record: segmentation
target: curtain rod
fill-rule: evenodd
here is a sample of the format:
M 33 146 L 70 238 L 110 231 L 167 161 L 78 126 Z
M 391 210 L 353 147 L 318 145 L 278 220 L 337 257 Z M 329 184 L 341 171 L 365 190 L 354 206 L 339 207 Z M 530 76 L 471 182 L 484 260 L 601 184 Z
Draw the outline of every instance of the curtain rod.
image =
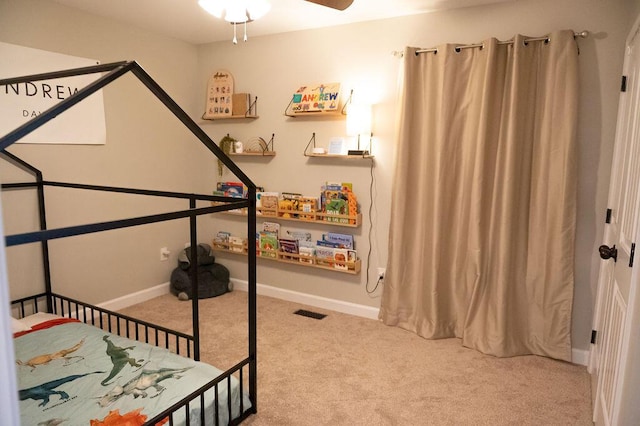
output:
M 485 44 L 481 43 L 480 44 L 476 44 L 460 45 L 455 47 L 456 51 L 460 51 L 461 49 L 474 48 L 483 48 Z M 542 41 L 549 42 L 551 37 L 547 36 L 542 36 L 544 37 L 525 38 L 524 42 Z M 437 53 L 437 48 L 423 48 L 425 49 L 420 49 L 415 52 L 417 55 L 421 53 Z M 574 38 L 586 38 L 590 35 L 588 31 L 583 31 L 579 32 L 574 32 Z M 497 44 L 502 45 L 512 44 L 515 42 L 512 40 L 508 40 L 506 41 L 498 41 Z M 395 56 L 402 57 L 404 52 L 400 51 L 395 51 L 391 53 Z

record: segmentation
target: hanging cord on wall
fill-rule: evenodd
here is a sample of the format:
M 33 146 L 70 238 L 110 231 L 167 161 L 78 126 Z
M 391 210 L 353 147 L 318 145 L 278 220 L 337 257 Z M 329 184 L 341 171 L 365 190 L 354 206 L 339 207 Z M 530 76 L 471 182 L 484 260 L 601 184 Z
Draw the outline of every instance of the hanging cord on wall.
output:
M 367 293 L 370 294 L 374 293 L 383 279 L 379 278 L 378 279 L 373 289 L 369 290 L 369 277 L 370 261 L 372 249 L 372 233 L 373 225 L 372 220 L 373 198 L 373 192 L 375 177 L 374 172 L 374 161 L 371 157 L 370 172 L 370 176 L 371 176 L 369 192 L 370 199 L 370 203 L 368 211 L 369 223 L 368 239 L 369 247 L 367 255 L 366 289 Z
M 455 47 L 456 52 L 460 52 L 462 49 L 475 48 L 484 48 L 484 43 L 480 43 L 476 44 L 460 45 Z M 543 41 L 546 43 L 550 42 L 550 36 L 544 36 L 542 37 L 526 38 L 524 41 L 525 45 L 529 42 L 539 41 Z M 422 53 L 432 53 L 437 54 L 439 49 L 435 48 L 425 48 L 414 51 L 416 56 Z M 583 31 L 574 33 L 574 38 L 586 38 L 590 35 L 588 31 Z M 499 45 L 513 44 L 515 40 L 507 40 L 505 41 L 498 41 Z M 404 53 L 401 51 L 393 51 L 391 54 L 397 57 L 403 57 Z

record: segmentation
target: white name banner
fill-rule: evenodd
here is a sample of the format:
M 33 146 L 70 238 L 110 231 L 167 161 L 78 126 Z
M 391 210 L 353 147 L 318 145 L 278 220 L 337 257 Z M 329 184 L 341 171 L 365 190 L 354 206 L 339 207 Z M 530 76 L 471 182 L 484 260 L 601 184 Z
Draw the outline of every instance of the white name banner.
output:
M 21 83 L 0 86 L 0 136 L 5 135 L 83 88 L 88 84 L 99 78 L 102 74 L 89 74 L 79 76 Z M 103 97 L 100 90 L 81 101 L 20 140 L 18 143 L 62 144 L 106 144 L 106 130 Z M 96 60 L 67 55 L 14 45 L 0 42 L 0 79 L 16 77 L 89 66 L 99 64 Z

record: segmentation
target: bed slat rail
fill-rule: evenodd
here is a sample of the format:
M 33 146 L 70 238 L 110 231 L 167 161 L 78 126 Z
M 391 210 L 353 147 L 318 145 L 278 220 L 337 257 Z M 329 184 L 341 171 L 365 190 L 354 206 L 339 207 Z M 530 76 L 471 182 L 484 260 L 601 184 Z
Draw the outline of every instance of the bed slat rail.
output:
M 64 317 L 75 318 L 85 323 L 93 325 L 111 333 L 157 346 L 163 347 L 176 353 L 191 357 L 193 356 L 194 336 L 141 320 L 116 312 L 53 293 L 53 313 Z M 142 329 L 143 335 L 139 335 Z
M 250 358 L 246 358 L 227 370 L 215 379 L 203 386 L 154 417 L 146 421 L 144 425 L 154 425 L 167 419 L 169 425 L 175 424 L 173 417 L 180 409 L 185 408 L 186 424 L 191 424 L 190 411 L 194 404 L 199 404 L 195 407 L 204 407 L 207 397 L 219 402 L 219 386 L 225 386 L 227 391 L 227 397 L 225 401 L 227 407 L 228 413 L 234 413 L 230 396 L 231 394 L 231 383 L 230 379 L 235 373 L 239 381 L 239 391 L 241 396 L 238 403 L 239 416 L 229 422 L 230 426 L 239 424 L 246 418 L 257 411 L 252 407 L 245 407 L 243 397 L 244 370 L 248 370 L 251 360 Z M 214 418 L 212 420 L 205 416 L 205 410 L 199 409 L 200 414 L 199 425 L 220 425 L 219 405 L 215 402 L 214 407 Z
M 14 300 L 11 303 L 12 316 L 15 318 L 20 319 L 33 314 L 41 312 L 48 312 L 46 303 L 47 299 L 47 292 Z
M 176 353 L 190 358 L 194 358 L 194 336 L 154 324 L 103 308 L 53 293 L 51 297 L 51 310 L 47 311 L 47 293 L 18 299 L 12 302 L 12 310 L 16 310 L 18 319 L 39 312 L 47 312 L 63 317 L 76 319 L 84 323 L 95 326 L 108 332 L 170 350 Z

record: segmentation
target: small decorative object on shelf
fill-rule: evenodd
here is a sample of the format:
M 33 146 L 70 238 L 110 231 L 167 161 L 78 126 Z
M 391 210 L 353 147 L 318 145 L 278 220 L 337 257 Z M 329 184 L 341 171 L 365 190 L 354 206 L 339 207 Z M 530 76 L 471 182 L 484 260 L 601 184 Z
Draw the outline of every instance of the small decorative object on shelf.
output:
M 344 155 L 345 151 L 345 142 L 343 138 L 335 137 L 330 139 L 329 143 L 328 154 L 339 155 Z
M 237 140 L 231 137 L 228 133 L 226 136 L 222 138 L 219 142 L 219 147 L 226 155 L 230 155 L 233 151 Z M 220 159 L 218 159 L 218 176 L 222 176 L 224 168 L 224 165 Z
M 272 157 L 276 155 L 274 148 L 274 140 L 275 134 L 272 134 L 271 138 L 268 142 L 261 137 L 256 137 L 248 139 L 241 143 L 241 149 L 239 152 L 237 143 L 234 151 L 229 155 L 236 156 L 268 156 Z

